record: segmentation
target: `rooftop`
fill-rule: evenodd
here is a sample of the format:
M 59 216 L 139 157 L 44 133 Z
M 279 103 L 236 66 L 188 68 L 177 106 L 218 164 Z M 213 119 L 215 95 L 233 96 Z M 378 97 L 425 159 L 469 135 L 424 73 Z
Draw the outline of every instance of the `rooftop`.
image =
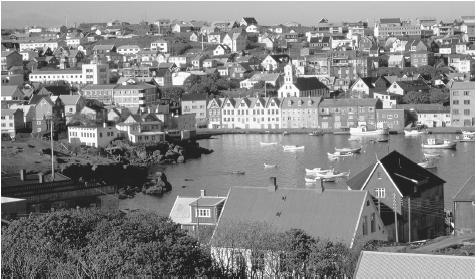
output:
M 453 198 L 453 201 L 475 201 L 475 178 L 476 177 L 472 176 L 470 178 L 466 180 L 466 181 Z

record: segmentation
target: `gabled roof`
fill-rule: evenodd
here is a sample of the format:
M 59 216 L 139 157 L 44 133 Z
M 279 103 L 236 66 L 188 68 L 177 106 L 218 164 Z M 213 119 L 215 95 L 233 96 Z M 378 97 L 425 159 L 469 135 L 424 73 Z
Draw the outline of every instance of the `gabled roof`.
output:
M 1 88 L 1 96 L 10 96 L 10 97 L 14 95 L 14 94 L 19 92 L 19 93 L 24 95 L 22 91 L 20 90 L 18 85 L 2 85 Z
M 40 103 L 42 99 L 44 99 L 51 105 L 53 105 L 53 103 L 50 98 L 49 96 L 39 95 L 33 95 L 30 100 L 29 103 L 31 105 L 36 105 Z
M 189 204 L 198 199 L 195 197 L 183 197 L 177 196 L 173 206 L 169 215 L 169 219 L 170 217 L 174 223 L 182 224 L 186 224 L 191 222 L 191 210 Z
M 200 207 L 205 206 L 215 206 L 225 201 L 227 199 L 224 197 L 219 197 L 207 196 L 203 196 L 205 197 L 200 197 L 192 202 L 189 203 L 190 206 L 196 206 Z
M 397 24 L 401 23 L 401 22 L 400 18 L 383 18 L 379 19 L 379 21 L 381 24 L 399 23 Z
M 284 109 L 290 108 L 294 108 L 298 107 L 303 109 L 308 108 L 317 108 L 322 99 L 320 98 L 322 97 L 286 97 L 281 100 L 282 104 L 281 108 Z
M 293 84 L 301 91 L 304 91 L 318 89 L 328 89 L 326 85 L 325 85 L 321 82 L 315 77 L 305 78 L 299 77 L 295 80 L 297 81 Z
M 417 254 L 411 253 L 396 253 L 384 252 L 362 251 L 357 264 L 353 279 L 368 278 L 393 278 L 397 279 L 404 278 L 474 278 L 475 274 L 475 262 L 474 257 L 464 256 L 442 255 Z
M 370 89 L 375 88 L 375 83 L 378 79 L 378 77 L 365 77 L 361 78 L 354 83 L 354 84 L 358 82 L 360 80 L 362 80 Z
M 458 191 L 453 198 L 453 201 L 475 201 L 475 177 L 471 176 L 463 185 Z
M 116 46 L 112 45 L 95 45 L 93 48 L 93 50 L 111 50 Z
M 243 17 L 242 19 L 245 21 L 247 25 L 255 24 L 256 25 L 257 23 L 256 19 L 253 17 Z
M 79 95 L 60 95 L 59 97 L 65 106 L 66 105 L 76 105 L 79 101 L 81 98 L 81 96 Z
M 214 235 L 219 235 L 221 231 L 225 229 L 228 222 L 265 222 L 278 231 L 285 231 L 293 228 L 305 230 L 310 236 L 339 241 L 350 245 L 355 235 L 355 228 L 360 216 L 360 212 L 368 193 L 364 191 L 332 190 L 326 190 L 320 193 L 314 189 L 286 188 L 278 188 L 274 191 L 264 187 L 231 187 Z
M 393 151 L 375 163 L 370 165 L 369 167 L 348 180 L 347 183 L 352 190 L 362 190 L 371 174 L 374 172 L 377 164 L 384 168 L 402 195 L 405 196 L 412 194 L 414 191 L 414 186 L 421 188 L 443 184 L 446 182 L 431 172 L 421 167 L 416 163 L 396 151 Z M 416 180 L 418 184 L 415 183 Z
M 424 80 L 418 79 L 416 80 L 396 81 L 395 83 L 399 85 L 403 90 L 408 91 L 428 90 L 431 88 L 423 81 Z

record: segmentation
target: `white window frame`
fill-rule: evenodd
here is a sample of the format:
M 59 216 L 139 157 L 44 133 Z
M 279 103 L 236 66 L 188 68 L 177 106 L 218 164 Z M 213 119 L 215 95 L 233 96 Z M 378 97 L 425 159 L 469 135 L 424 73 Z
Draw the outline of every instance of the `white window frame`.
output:
M 196 208 L 196 217 L 207 217 L 207 218 L 211 217 L 211 209 L 198 208 L 197 210 Z
M 375 193 L 377 199 L 385 199 L 385 188 L 376 188 L 374 189 Z

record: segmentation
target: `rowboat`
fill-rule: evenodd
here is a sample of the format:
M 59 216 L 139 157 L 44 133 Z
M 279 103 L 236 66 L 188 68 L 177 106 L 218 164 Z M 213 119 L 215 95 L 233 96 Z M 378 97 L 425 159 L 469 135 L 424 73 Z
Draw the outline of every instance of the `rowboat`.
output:
M 335 148 L 335 151 L 341 153 L 341 154 L 346 153 L 359 153 L 362 147 L 354 148 L 346 147 L 344 148 Z
M 383 139 L 378 139 L 375 141 L 382 143 L 388 142 L 390 140 L 388 138 L 386 139 L 381 138 Z
M 291 151 L 300 150 L 304 150 L 304 146 L 290 145 L 283 145 L 284 152 L 285 151 Z
M 464 131 L 462 131 L 463 136 L 464 135 L 475 136 L 475 134 L 476 132 Z
M 311 136 L 322 136 L 323 134 L 323 132 L 318 131 L 314 131 L 308 134 Z
M 354 153 L 351 152 L 343 153 L 337 151 L 334 153 L 329 153 L 329 152 L 327 153 L 329 157 L 346 157 L 353 156 Z
M 432 153 L 424 153 L 424 157 L 427 159 L 432 158 L 436 158 L 440 157 L 440 154 Z
M 320 174 L 324 173 L 333 172 L 333 169 L 322 169 L 320 168 L 308 169 L 307 168 L 305 169 L 306 175 L 311 175 Z
M 434 138 L 429 138 L 428 140 L 427 138 L 427 143 L 422 143 L 422 147 L 424 148 L 443 149 L 456 149 L 456 142 L 448 140 L 443 140 L 443 142 L 439 142 Z
M 275 145 L 278 143 L 276 142 L 260 142 L 260 145 L 266 146 L 271 145 Z
M 463 134 L 463 136 L 461 137 L 457 137 L 457 139 L 461 142 L 473 142 L 475 141 L 475 137 L 473 133 L 473 135 L 469 134 Z
M 264 168 L 275 168 L 278 166 L 276 165 L 268 164 L 264 163 Z
M 418 164 L 419 166 L 424 168 L 427 169 L 432 169 L 437 167 L 436 162 L 437 164 L 437 159 L 435 158 L 427 160 L 426 160 L 422 162 L 419 162 Z
M 404 130 L 405 137 L 406 136 L 416 136 L 426 133 L 426 131 L 418 130 Z
M 383 129 L 369 130 L 368 130 L 367 126 L 363 125 L 359 127 L 350 128 L 350 135 L 367 136 L 386 135 L 388 134 L 388 128 Z

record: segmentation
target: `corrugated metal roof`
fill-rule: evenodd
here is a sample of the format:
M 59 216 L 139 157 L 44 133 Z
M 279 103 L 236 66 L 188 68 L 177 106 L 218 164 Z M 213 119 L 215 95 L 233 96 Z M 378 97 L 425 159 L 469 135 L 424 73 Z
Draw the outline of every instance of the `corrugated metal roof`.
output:
M 275 191 L 270 190 L 266 187 L 243 187 L 231 187 L 216 231 L 219 236 L 220 230 L 225 230 L 227 222 L 260 222 L 264 221 L 279 231 L 285 231 L 293 228 L 302 229 L 312 236 L 342 242 L 350 245 L 355 232 L 355 226 L 358 220 L 360 211 L 365 199 L 367 192 L 363 191 L 333 190 L 326 190 L 321 193 L 316 189 L 279 188 Z
M 367 279 L 376 278 L 380 279 L 383 278 L 454 278 L 462 279 L 475 277 L 475 262 L 474 257 L 439 255 L 418 254 L 408 253 L 397 253 L 381 252 L 363 251 L 360 256 L 356 270 L 354 274 L 354 279 L 363 278 Z

